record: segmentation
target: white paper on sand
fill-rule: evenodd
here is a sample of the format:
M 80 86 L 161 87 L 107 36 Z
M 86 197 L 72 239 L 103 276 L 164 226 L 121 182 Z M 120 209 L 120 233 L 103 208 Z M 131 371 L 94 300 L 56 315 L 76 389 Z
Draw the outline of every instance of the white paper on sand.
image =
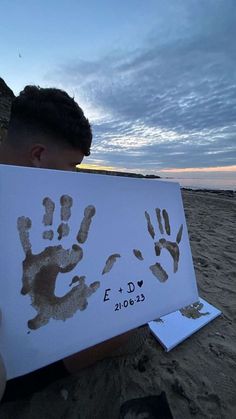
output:
M 178 310 L 162 317 L 154 321 L 149 322 L 149 328 L 152 333 L 161 344 L 167 352 L 169 351 L 189 337 L 211 321 L 220 315 L 222 312 L 201 298 L 199 298 L 199 301 L 182 310 Z
M 0 330 L 0 350 L 6 365 L 8 379 L 27 373 L 136 327 L 192 303 L 198 299 L 196 283 L 179 185 L 155 180 L 136 179 L 8 166 L 0 165 L 0 172 L 0 270 L 0 307 L 2 311 L 2 324 Z M 164 211 L 159 213 L 159 222 L 156 213 L 157 208 Z M 149 266 L 159 272 L 154 275 Z

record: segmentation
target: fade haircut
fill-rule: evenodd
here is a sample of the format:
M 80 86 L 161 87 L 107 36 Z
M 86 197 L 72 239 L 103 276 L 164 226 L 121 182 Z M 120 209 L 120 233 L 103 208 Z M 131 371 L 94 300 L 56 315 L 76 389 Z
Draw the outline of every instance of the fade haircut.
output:
M 54 88 L 41 88 L 37 86 L 26 86 L 14 100 L 12 104 L 8 135 L 8 139 L 16 146 L 20 147 L 22 143 L 31 137 L 32 139 L 36 136 L 48 136 L 56 139 L 63 144 L 67 144 L 79 149 L 87 157 L 90 153 L 90 148 L 92 140 L 92 132 L 90 124 L 88 120 L 84 115 L 83 111 L 75 101 L 64 91 Z

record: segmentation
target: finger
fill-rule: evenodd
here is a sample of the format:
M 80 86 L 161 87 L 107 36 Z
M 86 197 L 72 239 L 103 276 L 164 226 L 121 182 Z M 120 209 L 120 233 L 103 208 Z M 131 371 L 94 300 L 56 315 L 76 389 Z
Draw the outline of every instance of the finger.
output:
M 155 235 L 154 227 L 153 226 L 151 222 L 150 216 L 146 210 L 145 212 L 145 216 L 147 221 L 147 225 L 148 231 L 152 238 L 154 239 Z
M 55 204 L 54 203 L 49 197 L 45 197 L 43 200 L 43 205 L 45 208 L 45 213 L 43 217 L 43 224 L 46 226 L 52 225 L 53 221 L 53 216 L 55 208 Z
M 43 200 L 43 206 L 45 207 L 45 211 L 42 222 L 43 222 L 44 226 L 51 226 L 53 223 L 53 216 L 55 208 L 55 204 L 54 203 L 49 197 L 45 197 Z M 54 235 L 53 230 L 44 230 L 42 234 L 43 239 L 48 240 L 52 240 Z
M 156 256 L 160 256 L 162 247 L 160 242 L 161 241 L 155 243 L 155 252 Z
M 69 225 L 63 221 L 68 221 L 71 216 L 71 208 L 73 204 L 73 199 L 68 195 L 62 195 L 60 199 L 61 207 L 61 218 L 62 222 L 61 223 L 58 227 L 57 231 L 58 235 L 58 240 L 61 240 L 63 236 L 64 237 L 69 235 L 70 229 Z
M 161 212 L 159 208 L 157 208 L 155 209 L 158 223 L 159 229 L 161 234 L 164 234 L 164 231 L 161 218 Z
M 139 249 L 133 249 L 133 253 L 137 259 L 142 260 L 140 261 L 144 260 L 142 253 Z
M 42 234 L 43 239 L 48 240 L 52 240 L 54 236 L 54 234 L 53 230 L 45 230 Z
M 57 231 L 58 235 L 58 240 L 61 240 L 62 238 L 63 237 L 68 236 L 70 231 L 69 225 L 66 223 L 61 223 L 58 227 Z
M 31 250 L 32 246 L 29 237 L 29 231 L 32 225 L 31 219 L 27 217 L 22 216 L 17 218 L 17 228 L 19 232 L 19 236 L 21 243 L 23 249 L 25 253 L 26 254 L 30 252 L 31 254 Z
M 161 282 L 165 282 L 168 278 L 168 274 L 167 273 L 162 267 L 159 263 L 157 263 L 155 264 L 150 266 L 149 268 L 154 276 Z
M 167 211 L 164 208 L 162 212 L 162 213 L 165 225 L 165 229 L 167 234 L 170 235 L 171 231 L 170 227 L 169 218 Z
M 82 283 L 82 286 L 85 282 L 86 276 L 77 276 L 77 275 L 73 277 L 70 284 L 69 285 L 70 287 L 74 284 L 78 282 L 81 286 Z
M 71 208 L 73 204 L 73 199 L 68 195 L 62 195 L 60 199 L 61 207 L 61 220 L 64 221 L 68 221 L 71 215 Z
M 88 234 L 92 219 L 93 216 L 95 215 L 96 211 L 95 207 L 92 205 L 90 205 L 86 207 L 84 211 L 84 217 L 81 223 L 79 232 L 78 233 L 77 237 L 77 241 L 82 244 L 83 243 L 87 240 Z
M 114 254 L 110 255 L 106 261 L 104 268 L 102 272 L 102 276 L 103 275 L 107 273 L 110 272 L 113 267 L 115 262 L 116 262 L 117 258 L 119 258 L 122 256 L 119 254 Z
M 176 242 L 179 244 L 182 238 L 183 229 L 183 225 L 182 223 L 176 237 Z

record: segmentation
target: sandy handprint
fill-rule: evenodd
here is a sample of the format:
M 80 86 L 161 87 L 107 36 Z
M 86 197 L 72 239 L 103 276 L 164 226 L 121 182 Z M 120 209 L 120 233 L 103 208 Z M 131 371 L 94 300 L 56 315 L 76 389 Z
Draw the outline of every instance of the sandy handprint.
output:
M 163 236 L 156 242 L 154 241 L 154 248 L 156 256 L 159 257 L 163 249 L 166 249 L 169 253 L 173 261 L 173 272 L 177 273 L 180 255 L 179 243 L 180 244 L 182 237 L 183 227 L 182 223 L 174 241 L 170 241 L 165 238 L 164 235 L 171 236 L 171 229 L 168 212 L 164 208 L 162 211 L 158 208 L 155 208 L 156 219 L 160 233 Z M 161 282 L 165 282 L 168 278 L 168 274 L 159 262 L 154 263 L 156 264 L 149 266 L 149 268 L 154 276 Z M 153 240 L 155 239 L 155 230 L 150 217 L 149 213 L 145 210 L 145 216 L 147 223 L 147 228 L 148 232 Z M 133 249 L 133 253 L 138 260 L 144 260 L 142 253 L 139 249 Z
M 85 208 L 84 215 L 79 231 L 76 238 L 77 242 L 69 249 L 64 249 L 61 245 L 47 246 L 40 254 L 33 254 L 29 234 L 32 224 L 31 219 L 23 216 L 17 218 L 17 226 L 21 243 L 25 254 L 25 258 L 23 262 L 23 272 L 22 281 L 23 285 L 21 291 L 23 295 L 29 294 L 31 298 L 31 304 L 38 313 L 34 318 L 28 321 L 28 327 L 31 329 L 36 329 L 48 323 L 51 318 L 58 320 L 65 320 L 73 316 L 77 310 L 85 310 L 88 304 L 87 298 L 91 296 L 98 289 L 100 285 L 99 281 L 94 282 L 88 286 L 85 282 L 85 277 L 74 276 L 70 284 L 78 283 L 73 288 L 62 297 L 57 297 L 55 294 L 56 281 L 59 273 L 64 273 L 72 271 L 83 258 L 83 250 L 77 243 L 81 244 L 85 242 L 88 236 L 90 224 L 95 213 L 95 207 L 91 205 Z M 58 241 L 69 234 L 69 226 L 67 222 L 71 215 L 71 208 L 73 204 L 72 198 L 67 195 L 63 195 L 60 200 L 61 204 L 61 223 L 58 228 Z M 50 198 L 46 197 L 43 201 L 45 212 L 43 219 L 44 226 L 51 226 L 53 222 L 53 215 L 55 207 L 54 203 Z M 52 229 L 43 232 L 43 239 L 52 240 L 54 233 Z
M 198 301 L 190 305 L 186 306 L 181 309 L 180 310 L 180 314 L 181 312 L 182 316 L 192 319 L 197 319 L 203 316 L 209 315 L 211 313 L 207 312 L 201 312 L 204 306 L 200 301 Z

